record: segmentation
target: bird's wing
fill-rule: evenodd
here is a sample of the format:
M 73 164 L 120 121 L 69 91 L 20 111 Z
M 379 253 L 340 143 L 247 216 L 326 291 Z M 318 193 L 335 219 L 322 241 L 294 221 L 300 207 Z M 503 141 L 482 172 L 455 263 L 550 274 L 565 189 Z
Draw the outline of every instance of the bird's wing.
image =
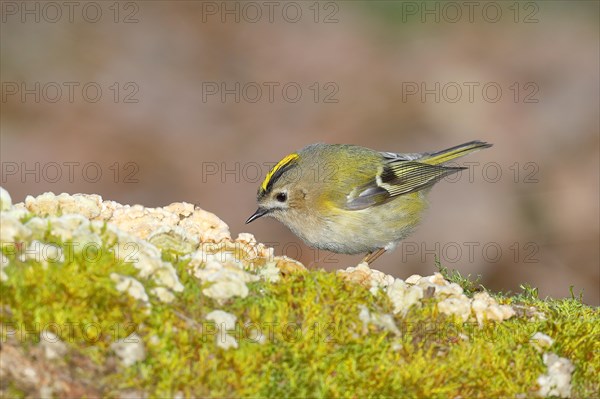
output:
M 397 161 L 408 161 L 419 160 L 430 153 L 403 153 L 383 152 L 379 153 L 384 157 L 386 161 L 390 162 Z
M 410 160 L 414 156 L 423 154 L 391 154 L 381 154 L 386 158 L 384 165 L 379 168 L 375 176 L 365 184 L 354 188 L 346 198 L 346 208 L 352 210 L 358 210 L 382 204 L 398 196 L 421 190 L 431 186 L 444 177 L 465 168 L 459 167 L 449 167 L 438 165 L 432 165 Z

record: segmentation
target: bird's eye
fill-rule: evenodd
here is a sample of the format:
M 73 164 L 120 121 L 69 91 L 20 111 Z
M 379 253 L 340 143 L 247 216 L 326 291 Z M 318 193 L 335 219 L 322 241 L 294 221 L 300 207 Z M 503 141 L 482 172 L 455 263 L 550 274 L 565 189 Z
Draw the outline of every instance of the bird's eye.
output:
M 287 199 L 287 194 L 285 192 L 281 192 L 277 194 L 275 198 L 276 198 L 277 201 L 281 202 L 285 202 Z

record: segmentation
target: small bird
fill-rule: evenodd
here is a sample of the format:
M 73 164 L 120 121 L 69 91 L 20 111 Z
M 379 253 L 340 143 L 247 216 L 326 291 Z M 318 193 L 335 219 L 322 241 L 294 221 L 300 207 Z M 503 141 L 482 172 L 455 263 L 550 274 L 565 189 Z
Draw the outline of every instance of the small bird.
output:
M 432 186 L 444 177 L 467 168 L 456 166 L 444 166 L 450 161 L 491 145 L 481 141 L 473 141 L 441 151 L 421 153 L 400 153 L 382 152 L 354 145 L 317 143 L 309 145 L 297 152 L 288 155 L 278 162 L 267 174 L 257 193 L 258 210 L 245 221 L 249 223 L 263 216 L 270 216 L 280 221 L 310 246 L 343 254 L 367 253 L 362 262 L 372 263 L 387 250 L 391 250 L 417 226 L 427 205 L 426 196 Z

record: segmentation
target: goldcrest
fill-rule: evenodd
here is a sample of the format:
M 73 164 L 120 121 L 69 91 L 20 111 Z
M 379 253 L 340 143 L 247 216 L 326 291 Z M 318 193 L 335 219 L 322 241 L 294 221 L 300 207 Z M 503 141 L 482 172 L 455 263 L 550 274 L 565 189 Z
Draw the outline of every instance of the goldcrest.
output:
M 257 196 L 258 209 L 245 223 L 249 223 L 263 216 L 270 216 L 280 221 L 310 246 L 343 254 L 367 253 L 363 261 L 371 263 L 387 250 L 391 250 L 412 232 L 418 224 L 427 205 L 426 196 L 432 186 L 441 179 L 466 168 L 446 165 L 450 161 L 491 145 L 481 141 L 472 141 L 445 150 L 429 153 L 402 153 L 380 152 L 359 146 L 336 144 L 313 144 L 286 156 L 269 171 L 259 188 Z

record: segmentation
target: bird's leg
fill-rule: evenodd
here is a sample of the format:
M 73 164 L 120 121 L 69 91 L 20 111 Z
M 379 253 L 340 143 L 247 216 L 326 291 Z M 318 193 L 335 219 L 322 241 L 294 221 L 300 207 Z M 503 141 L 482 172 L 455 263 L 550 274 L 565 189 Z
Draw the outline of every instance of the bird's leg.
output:
M 384 248 L 380 248 L 375 251 L 369 252 L 363 259 L 361 263 L 365 262 L 369 265 L 375 262 L 375 260 L 379 258 L 387 250 Z

